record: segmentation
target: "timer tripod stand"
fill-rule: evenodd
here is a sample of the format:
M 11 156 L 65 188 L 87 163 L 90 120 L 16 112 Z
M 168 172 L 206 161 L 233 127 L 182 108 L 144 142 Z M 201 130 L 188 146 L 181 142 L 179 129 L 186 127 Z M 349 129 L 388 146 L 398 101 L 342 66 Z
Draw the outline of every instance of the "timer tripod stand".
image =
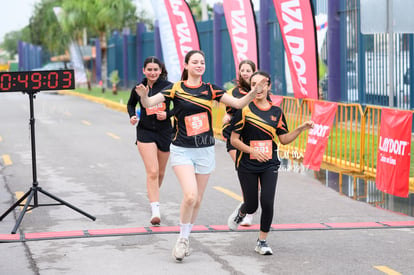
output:
M 11 233 L 15 234 L 19 226 L 23 219 L 25 213 L 30 210 L 38 207 L 43 206 L 64 205 L 80 213 L 93 220 L 95 220 L 95 217 L 87 213 L 65 201 L 50 193 L 41 188 L 38 183 L 37 178 L 36 156 L 35 135 L 35 129 L 34 106 L 33 102 L 35 97 L 35 94 L 39 91 L 25 91 L 29 95 L 30 109 L 30 118 L 31 140 L 32 166 L 32 170 L 33 180 L 32 187 L 19 199 L 0 217 L 1 222 L 12 210 L 18 206 L 23 206 L 23 208 Z M 38 194 L 39 192 L 60 203 L 46 204 L 40 204 L 38 200 Z M 27 197 L 26 203 L 23 205 L 22 203 Z M 32 198 L 33 200 L 33 204 L 31 204 Z

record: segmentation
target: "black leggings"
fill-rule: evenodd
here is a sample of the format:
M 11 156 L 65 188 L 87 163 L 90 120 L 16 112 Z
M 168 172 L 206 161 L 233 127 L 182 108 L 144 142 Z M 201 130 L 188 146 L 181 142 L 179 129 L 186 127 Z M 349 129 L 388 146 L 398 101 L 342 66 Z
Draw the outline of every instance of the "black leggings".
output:
M 259 178 L 260 180 L 260 203 L 262 211 L 260 222 L 260 230 L 266 233 L 270 231 L 270 227 L 273 219 L 274 206 L 274 202 L 277 182 L 278 174 L 277 170 L 272 169 L 259 173 L 253 173 L 238 171 L 238 177 L 241 185 L 244 201 L 244 202 L 240 209 L 241 213 L 253 214 L 257 210 L 258 206 Z

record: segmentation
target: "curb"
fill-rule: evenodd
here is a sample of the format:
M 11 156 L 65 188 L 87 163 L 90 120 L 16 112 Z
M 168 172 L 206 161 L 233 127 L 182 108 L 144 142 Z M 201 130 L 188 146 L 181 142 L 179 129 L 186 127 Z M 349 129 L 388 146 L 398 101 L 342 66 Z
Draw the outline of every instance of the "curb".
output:
M 58 94 L 64 95 L 68 95 L 77 96 L 94 102 L 102 104 L 107 107 L 111 109 L 126 113 L 127 113 L 127 108 L 125 104 L 123 104 L 115 102 L 105 99 L 85 94 L 82 94 L 77 92 L 61 90 L 62 91 L 58 91 L 57 90 Z

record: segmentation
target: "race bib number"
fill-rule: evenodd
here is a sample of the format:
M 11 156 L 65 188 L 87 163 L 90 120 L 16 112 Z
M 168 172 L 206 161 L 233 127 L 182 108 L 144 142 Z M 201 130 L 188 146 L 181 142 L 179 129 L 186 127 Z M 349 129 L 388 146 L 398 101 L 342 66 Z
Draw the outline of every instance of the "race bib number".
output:
M 272 141 L 270 140 L 251 140 L 250 143 L 250 147 L 254 149 L 255 150 L 265 153 L 268 158 L 271 159 L 272 157 Z M 250 159 L 256 159 L 255 157 L 250 154 Z
M 163 101 L 162 103 L 160 103 L 154 106 L 146 108 L 146 111 L 147 115 L 152 115 L 158 113 L 156 112 L 165 111 L 166 109 L 166 105 Z
M 187 134 L 187 136 L 192 136 L 200 134 L 209 131 L 210 129 L 207 112 L 203 112 L 205 113 L 199 113 L 194 115 L 186 116 L 185 119 L 185 123 Z

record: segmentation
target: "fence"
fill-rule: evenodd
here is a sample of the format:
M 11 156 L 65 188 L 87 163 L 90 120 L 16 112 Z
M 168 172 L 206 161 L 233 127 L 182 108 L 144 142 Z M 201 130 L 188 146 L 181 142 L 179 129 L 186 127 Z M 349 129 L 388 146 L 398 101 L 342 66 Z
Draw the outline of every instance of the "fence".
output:
M 381 107 L 377 106 L 367 106 L 364 111 L 360 104 L 338 103 L 338 107 L 325 151 L 321 168 L 366 179 L 375 180 L 378 146 L 379 130 L 380 132 Z M 305 121 L 311 119 L 311 112 L 314 101 L 309 99 L 301 100 L 290 97 L 283 97 L 281 107 L 286 117 L 289 129 L 293 129 Z M 302 161 L 305 152 L 307 141 L 307 132 L 300 135 L 294 142 L 288 145 L 279 145 L 279 152 L 282 157 L 291 161 Z M 221 134 L 222 120 L 225 111 L 224 106 L 221 104 L 214 109 L 214 115 L 213 128 L 217 138 L 223 139 Z M 411 157 L 410 186 L 410 192 L 414 193 L 414 159 Z M 414 136 L 411 142 L 411 156 L 414 151 Z

